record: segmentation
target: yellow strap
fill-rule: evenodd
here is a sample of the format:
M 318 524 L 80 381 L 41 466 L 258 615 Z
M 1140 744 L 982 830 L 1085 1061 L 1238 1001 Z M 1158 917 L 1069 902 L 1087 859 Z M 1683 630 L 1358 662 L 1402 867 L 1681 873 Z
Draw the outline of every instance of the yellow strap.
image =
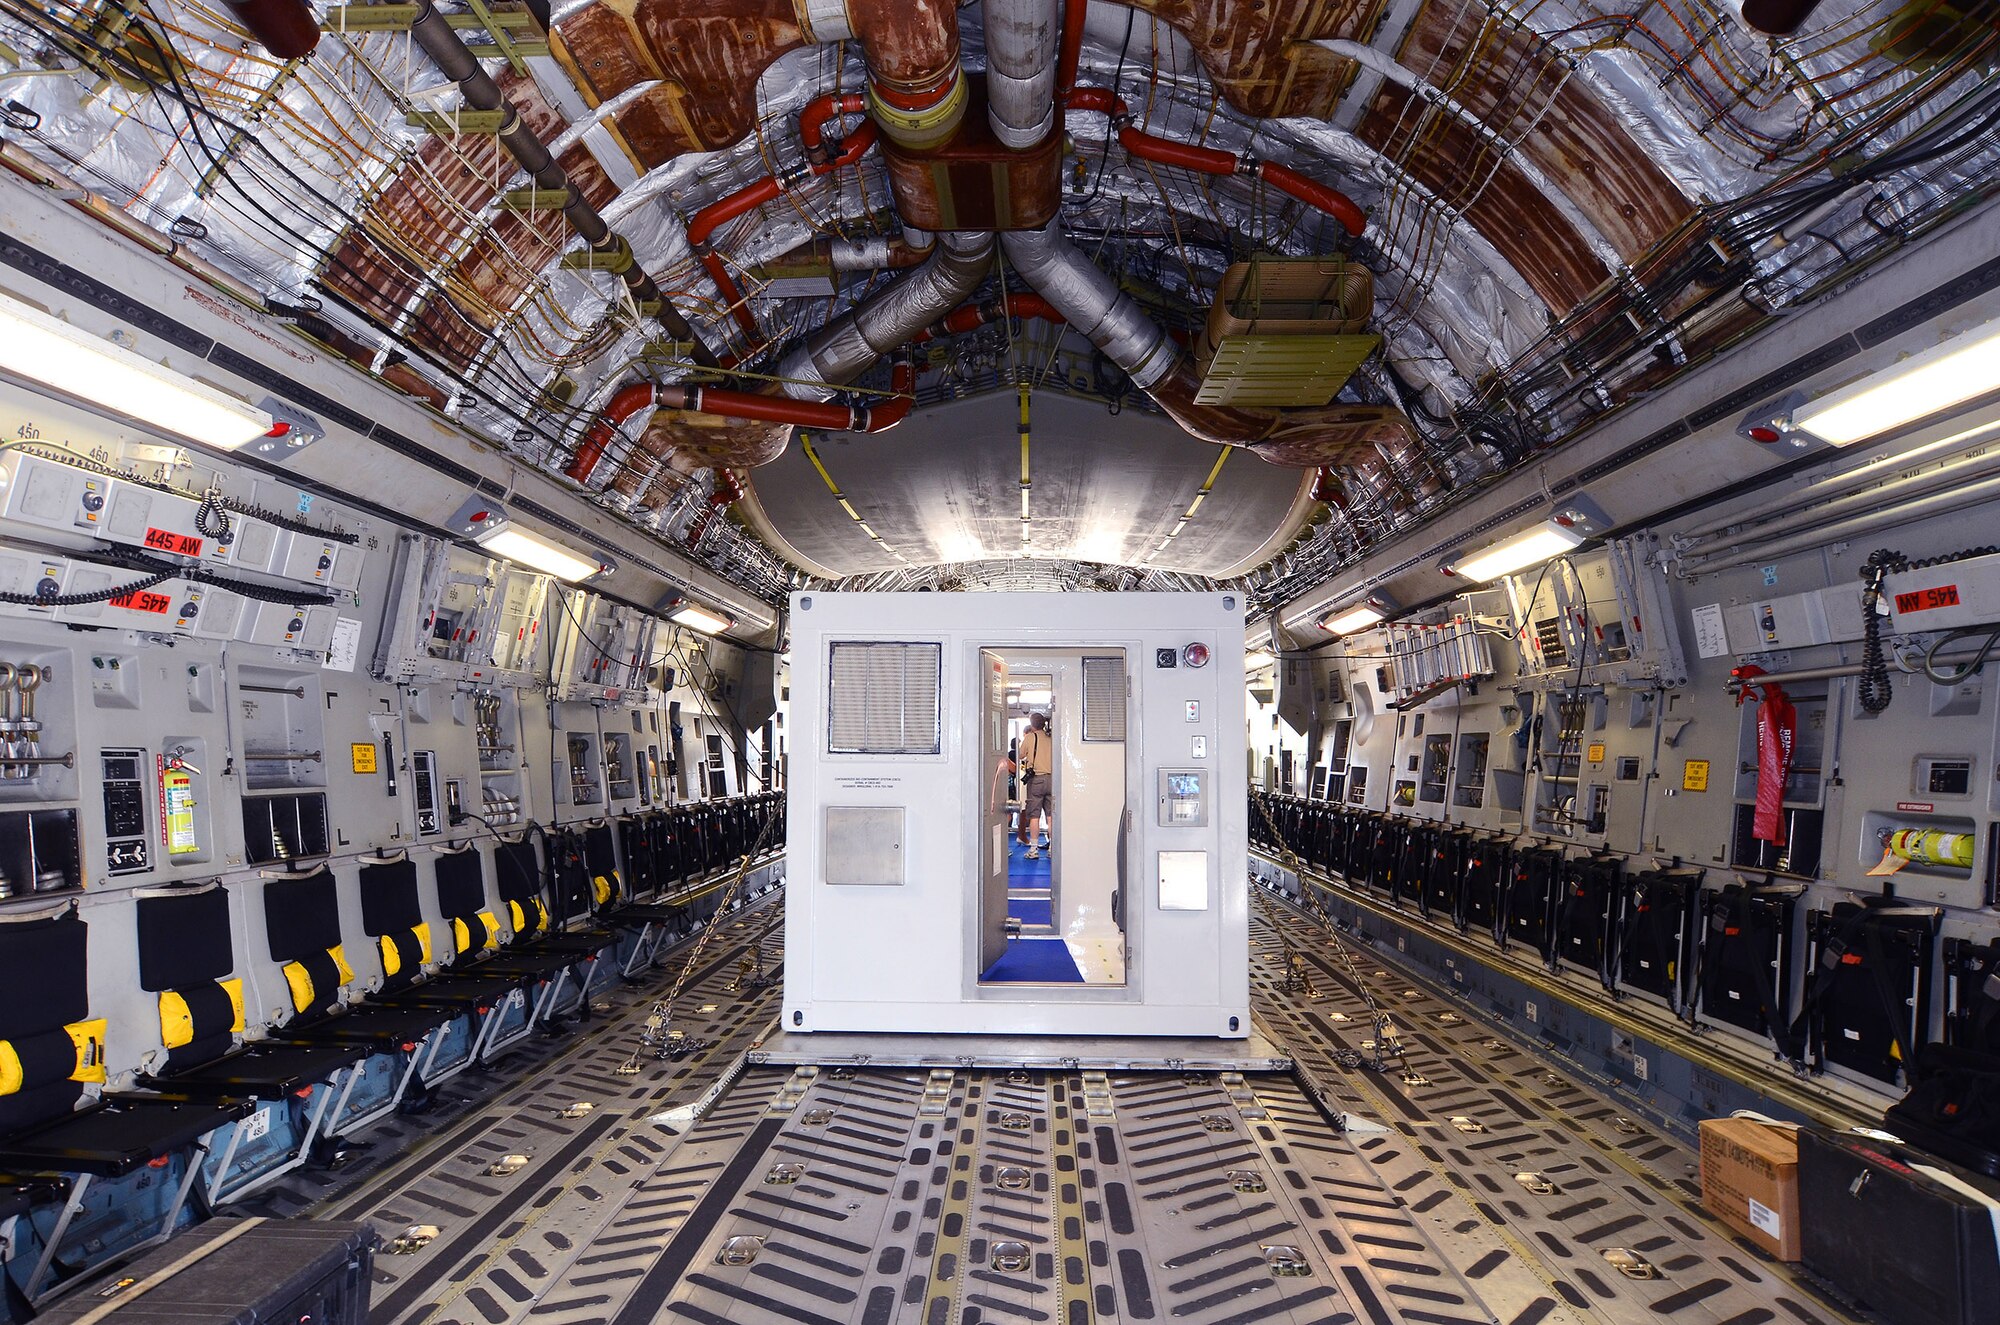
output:
M 230 1001 L 232 1008 L 232 1017 L 231 1032 L 241 1034 L 245 1029 L 245 1005 L 242 978 L 234 978 L 219 982 Z
M 64 1028 L 72 1040 L 76 1054 L 75 1065 L 69 1079 L 80 1082 L 103 1083 L 107 1080 L 106 1057 L 106 1042 L 108 1019 L 99 1018 L 70 1024 Z
M 413 931 L 419 945 L 421 963 L 428 964 L 432 959 L 432 949 L 429 926 L 427 922 L 417 924 Z
M 354 973 L 344 959 L 343 945 L 335 945 L 327 950 L 335 965 L 339 975 L 341 986 L 345 986 L 354 980 Z
M 0 1041 L 0 1097 L 16 1093 L 22 1088 L 24 1081 L 23 1069 L 17 1052 L 10 1041 Z
M 469 927 L 463 919 L 458 917 L 453 917 L 450 921 L 456 953 L 461 954 L 467 953 L 471 947 L 471 935 Z
M 393 977 L 400 972 L 402 965 L 401 954 L 392 936 L 382 935 L 379 940 L 385 977 Z
M 593 890 L 596 901 L 599 906 L 607 904 L 611 897 L 613 889 L 611 880 L 602 874 L 593 877 Z
M 159 996 L 159 1015 L 163 1047 L 173 1050 L 193 1042 L 194 1030 L 191 1011 L 183 995 L 176 991 L 164 991 Z
M 491 946 L 496 942 L 500 929 L 498 918 L 493 912 L 481 912 L 478 917 L 485 929 L 485 936 L 480 946 L 482 948 Z

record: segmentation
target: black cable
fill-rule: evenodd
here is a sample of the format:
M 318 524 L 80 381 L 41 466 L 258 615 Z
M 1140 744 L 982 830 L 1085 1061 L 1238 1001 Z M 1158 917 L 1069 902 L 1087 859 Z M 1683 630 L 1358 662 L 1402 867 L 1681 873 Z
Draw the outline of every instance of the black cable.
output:
M 60 608 L 82 606 L 105 601 L 150 589 L 181 574 L 179 567 L 170 569 L 128 584 L 85 593 L 65 594 L 56 593 L 40 594 L 23 594 L 10 591 L 0 591 L 0 603 L 41 607 Z M 53 586 L 54 581 L 46 579 L 43 583 Z
M 2000 552 L 2000 547 L 1988 545 L 1912 562 L 1894 549 L 1880 548 L 1870 554 L 1860 573 L 1863 586 L 1862 607 L 1864 620 L 1863 667 L 1856 692 L 1860 703 L 1869 714 L 1879 714 L 1889 707 L 1893 697 L 1882 638 L 1884 582 L 1891 573 L 1901 573 Z M 1924 662 L 1925 675 L 1938 684 L 1956 685 L 1979 668 L 2000 639 L 2000 629 L 1995 631 L 1973 661 L 1951 680 L 1933 671 L 1934 656 L 1947 643 L 1979 632 L 1954 632 L 1928 650 Z
M 203 492 L 195 514 L 194 520 L 197 530 L 208 538 L 220 541 L 230 537 L 232 525 L 221 502 L 218 490 L 212 486 Z
M 257 135 L 216 112 L 181 84 L 171 47 L 161 53 L 167 83 L 122 47 L 103 47 L 91 34 L 68 27 L 45 11 L 23 10 L 15 0 L 0 0 L 0 7 L 13 12 L 17 20 L 61 45 L 83 48 L 98 57 L 94 60 L 73 54 L 82 64 L 111 66 L 144 86 L 164 112 L 170 97 L 187 118 L 192 143 L 207 159 L 209 171 L 242 199 L 234 210 L 288 245 L 316 253 L 328 269 L 337 268 L 358 283 L 357 289 L 370 289 L 380 282 L 353 267 L 336 252 L 323 252 L 311 236 L 290 226 L 256 199 L 231 172 L 237 167 L 315 228 L 339 234 L 360 233 L 360 220 L 277 157 Z M 537 398 L 540 385 L 505 346 L 488 361 L 502 383 L 519 397 L 507 400 L 452 374 L 459 390 L 504 411 L 519 413 Z M 201 131 L 204 119 L 229 130 L 234 141 L 227 151 L 246 144 L 267 159 L 290 182 L 281 188 L 264 179 L 251 159 L 237 154 L 232 162 L 218 155 Z M 376 247 L 393 273 L 417 286 L 428 284 L 428 274 L 410 267 L 401 255 Z M 440 289 L 434 296 L 464 327 L 484 338 L 490 334 Z M 295 199 L 302 192 L 327 206 L 338 222 L 313 213 Z M 409 349 L 429 353 L 408 338 L 385 326 L 388 336 Z M 371 311 L 342 300 L 376 326 L 384 325 Z M 193 156 L 181 134 L 172 135 Z M 121 6 L 137 23 L 140 16 Z M 560 444 L 558 437 L 549 439 L 551 447 Z

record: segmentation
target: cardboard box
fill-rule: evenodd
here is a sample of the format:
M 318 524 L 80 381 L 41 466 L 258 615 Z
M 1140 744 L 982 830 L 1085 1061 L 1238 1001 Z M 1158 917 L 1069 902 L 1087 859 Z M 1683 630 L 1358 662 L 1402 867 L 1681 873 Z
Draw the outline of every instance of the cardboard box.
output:
M 1801 1259 L 1797 1133 L 1792 1129 L 1736 1117 L 1704 1120 L 1699 1124 L 1702 1206 L 1779 1261 L 1795 1262 Z

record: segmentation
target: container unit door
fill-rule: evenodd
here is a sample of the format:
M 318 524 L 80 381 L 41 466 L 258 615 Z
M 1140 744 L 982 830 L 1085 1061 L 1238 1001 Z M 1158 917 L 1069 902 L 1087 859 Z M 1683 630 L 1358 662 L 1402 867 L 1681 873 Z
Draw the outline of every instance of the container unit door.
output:
M 1006 764 L 1008 753 L 1007 664 L 1000 654 L 989 650 L 980 651 L 980 773 L 983 783 L 980 822 L 980 873 L 979 878 L 980 942 L 979 971 L 988 971 L 1006 954 L 1008 907 L 1008 821 L 1009 805 Z

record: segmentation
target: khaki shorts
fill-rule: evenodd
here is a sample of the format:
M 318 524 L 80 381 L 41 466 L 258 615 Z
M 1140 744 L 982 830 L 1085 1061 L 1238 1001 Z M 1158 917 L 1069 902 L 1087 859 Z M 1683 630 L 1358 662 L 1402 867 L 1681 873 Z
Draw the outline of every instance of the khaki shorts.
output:
M 1042 813 L 1047 812 L 1052 816 L 1052 778 L 1049 774 L 1031 775 L 1026 779 L 1019 834 L 1024 836 L 1036 822 Z

